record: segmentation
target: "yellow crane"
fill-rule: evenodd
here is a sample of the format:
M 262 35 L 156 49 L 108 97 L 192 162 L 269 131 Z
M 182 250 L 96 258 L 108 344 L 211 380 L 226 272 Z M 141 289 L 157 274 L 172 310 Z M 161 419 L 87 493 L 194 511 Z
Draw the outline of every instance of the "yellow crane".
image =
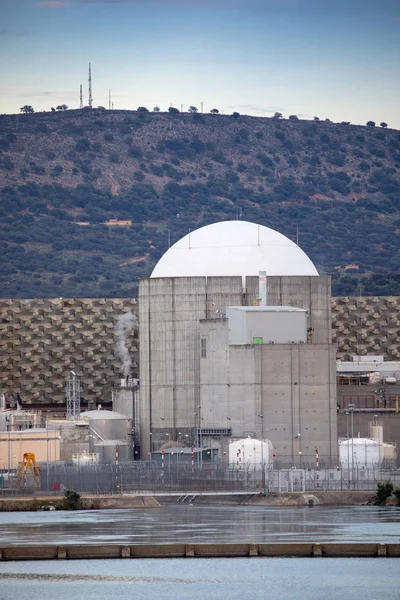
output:
M 24 453 L 23 458 L 18 473 L 17 477 L 16 482 L 17 487 L 19 487 L 25 482 L 28 469 L 30 471 L 36 484 L 36 489 L 40 490 L 40 472 L 36 462 L 35 455 L 34 453 Z

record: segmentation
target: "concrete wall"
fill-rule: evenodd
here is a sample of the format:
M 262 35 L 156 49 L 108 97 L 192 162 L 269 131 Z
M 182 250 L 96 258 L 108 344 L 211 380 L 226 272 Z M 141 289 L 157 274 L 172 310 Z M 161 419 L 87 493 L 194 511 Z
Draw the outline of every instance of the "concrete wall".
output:
M 315 453 L 315 444 L 311 450 L 309 440 L 321 444 L 321 450 L 333 459 L 336 455 L 336 399 L 335 352 L 330 343 L 330 280 L 326 277 L 273 277 L 268 280 L 270 285 L 269 302 L 276 305 L 291 304 L 309 311 L 310 325 L 314 330 L 314 345 L 274 345 L 229 347 L 227 321 L 221 318 L 226 306 L 253 304 L 251 286 L 257 284 L 254 296 L 258 294 L 258 278 L 248 278 L 245 295 L 241 289 L 240 277 L 200 278 L 170 278 L 141 280 L 139 291 L 139 315 L 141 331 L 140 361 L 141 365 L 142 456 L 146 455 L 152 444 L 156 448 L 163 431 L 168 433 L 169 439 L 175 439 L 180 430 L 213 427 L 232 428 L 238 436 L 260 431 L 264 418 L 256 417 L 265 410 L 269 412 L 277 410 L 277 402 L 287 402 L 285 417 L 280 420 L 288 424 L 284 431 L 274 427 L 276 443 L 287 435 L 287 444 L 279 443 L 279 451 L 286 457 L 298 456 L 302 446 L 293 441 L 293 431 L 298 434 L 304 426 L 305 450 Z M 206 341 L 207 357 L 201 358 L 202 339 Z M 300 423 L 310 418 L 314 425 L 309 427 Z M 317 421 L 323 421 L 322 426 L 317 430 Z M 215 448 L 215 440 L 208 441 Z
M 396 557 L 400 557 L 400 544 L 396 543 L 385 544 L 360 542 L 342 543 L 321 543 L 303 542 L 297 543 L 288 542 L 282 543 L 257 544 L 253 543 L 211 543 L 191 544 L 179 543 L 165 544 L 111 545 L 86 545 L 82 544 L 62 546 L 53 545 L 35 546 L 0 546 L 0 560 L 10 561 L 35 560 L 97 559 L 164 558 L 221 558 L 244 557 L 296 557 L 300 558 L 323 557 Z
M 58 431 L 61 437 L 60 460 L 72 460 L 73 455 L 82 453 L 89 454 L 89 425 L 78 425 L 74 422 L 55 419 L 47 420 L 48 429 Z
M 248 436 L 271 440 L 277 459 L 299 465 L 305 461 L 314 463 L 315 449 L 319 451 L 320 456 L 334 464 L 337 459 L 335 350 L 330 344 L 301 344 L 249 345 L 227 346 L 227 320 L 201 322 L 200 335 L 207 340 L 207 356 L 200 359 L 200 396 L 202 428 L 232 428 L 232 436 L 240 438 Z M 220 450 L 227 451 L 228 438 Z M 208 443 L 214 447 L 213 440 L 208 438 Z
M 23 459 L 24 453 L 33 453 L 37 463 L 58 460 L 60 459 L 60 436 L 58 432 L 52 431 L 46 432 L 31 430 L 28 432 L 18 432 L 0 433 L 0 469 L 14 469 L 18 468 Z
M 332 321 L 333 341 L 338 345 L 338 359 L 347 360 L 351 354 L 365 354 L 383 355 L 386 360 L 399 360 L 400 356 L 400 297 L 396 296 L 376 297 L 332 297 Z
M 150 450 L 150 432 L 155 438 L 157 430 L 166 429 L 176 431 L 181 428 L 192 428 L 196 426 L 196 416 L 199 404 L 199 369 L 200 347 L 199 336 L 200 320 L 212 315 L 219 314 L 229 304 L 242 303 L 241 277 L 223 277 L 207 278 L 166 278 L 141 280 L 139 288 L 139 317 L 143 346 L 140 353 L 141 369 L 140 373 L 141 395 L 141 433 L 142 457 Z
M 115 353 L 115 322 L 120 315 L 128 311 L 138 313 L 136 299 L 86 299 L 54 299 L 34 300 L 0 299 L 0 317 L 2 325 L 0 337 L 0 370 L 2 377 L 1 391 L 5 391 L 8 401 L 19 390 L 23 400 L 29 407 L 57 403 L 65 407 L 64 385 L 72 367 L 78 370 L 82 384 L 82 402 L 110 401 L 112 386 L 118 383 L 120 375 L 120 362 Z M 390 360 L 398 360 L 400 356 L 400 297 L 334 297 L 332 301 L 332 341 L 338 346 L 338 358 L 343 359 L 352 354 L 379 354 Z M 288 304 L 311 309 L 315 343 L 326 342 L 318 332 L 319 322 L 330 319 L 326 296 L 318 297 L 318 287 L 327 288 L 329 278 L 309 277 L 307 294 L 297 286 L 293 278 L 269 278 L 269 304 Z M 218 316 L 229 305 L 251 304 L 258 296 L 258 277 L 248 278 L 246 292 L 243 297 L 242 282 L 239 278 L 210 278 L 203 290 L 204 296 L 199 318 Z M 138 336 L 128 339 L 128 346 L 132 362 L 132 376 L 138 375 Z
M 0 341 L 0 370 L 2 377 L 1 391 L 6 393 L 7 400 L 14 399 L 16 392 L 20 392 L 24 405 L 39 405 L 45 403 L 65 404 L 65 382 L 72 368 L 81 379 L 81 400 L 85 402 L 96 401 L 111 401 L 111 387 L 120 381 L 121 361 L 116 352 L 115 326 L 118 318 L 127 312 L 137 313 L 137 303 L 135 299 L 69 299 L 57 298 L 28 300 L 0 299 L 0 315 L 2 326 Z M 138 377 L 138 333 L 127 338 L 127 344 L 132 360 L 132 377 Z

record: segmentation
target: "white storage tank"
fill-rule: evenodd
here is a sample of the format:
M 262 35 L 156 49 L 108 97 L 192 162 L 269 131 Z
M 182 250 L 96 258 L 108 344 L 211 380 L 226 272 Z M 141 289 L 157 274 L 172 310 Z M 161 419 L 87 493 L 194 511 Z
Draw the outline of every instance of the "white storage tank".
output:
M 251 437 L 230 441 L 229 446 L 229 464 L 232 466 L 248 466 L 261 468 L 261 465 L 268 466 L 272 460 L 272 443 L 268 440 L 261 440 Z
M 381 445 L 375 440 L 367 438 L 352 438 L 339 440 L 339 457 L 342 468 L 370 468 L 379 466 L 381 461 Z
M 388 443 L 384 443 L 383 446 L 383 458 L 386 460 L 391 460 L 391 461 L 395 460 L 397 456 L 396 445 L 394 444 Z
M 81 421 L 88 421 L 92 432 L 96 434 L 99 441 L 113 440 L 123 440 L 128 441 L 132 430 L 132 420 L 125 415 L 113 411 L 103 410 L 100 408 L 98 409 L 81 413 Z

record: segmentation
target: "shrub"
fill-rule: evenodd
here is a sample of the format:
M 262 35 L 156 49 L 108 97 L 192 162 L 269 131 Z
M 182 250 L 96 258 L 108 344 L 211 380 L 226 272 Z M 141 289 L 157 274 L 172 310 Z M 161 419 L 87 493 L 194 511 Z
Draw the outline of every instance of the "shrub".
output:
M 377 498 L 375 503 L 376 505 L 380 505 L 384 502 L 392 495 L 393 491 L 393 484 L 389 481 L 383 484 L 379 483 L 377 485 L 377 489 L 376 496 Z
M 65 510 L 77 510 L 79 506 L 80 496 L 76 491 L 72 489 L 67 489 L 69 490 L 65 490 L 63 502 L 62 504 L 63 504 Z
M 137 146 L 135 145 L 131 145 L 128 151 L 128 153 L 130 157 L 138 159 L 142 157 L 142 153 L 141 149 Z
M 90 141 L 86 138 L 81 138 L 76 144 L 76 150 L 79 152 L 85 152 L 89 150 L 90 148 Z

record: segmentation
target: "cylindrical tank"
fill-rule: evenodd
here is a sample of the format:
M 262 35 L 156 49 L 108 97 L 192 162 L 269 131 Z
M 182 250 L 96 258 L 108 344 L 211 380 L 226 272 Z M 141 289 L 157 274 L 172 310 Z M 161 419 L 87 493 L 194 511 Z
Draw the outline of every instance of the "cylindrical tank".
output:
M 380 454 L 380 444 L 375 440 L 367 438 L 352 438 L 339 440 L 339 454 L 340 462 L 343 468 L 358 468 L 379 466 L 381 461 Z
M 93 430 L 93 434 L 97 437 L 98 441 L 117 440 L 123 440 L 128 441 L 132 430 L 132 420 L 128 418 L 124 415 L 113 411 L 101 410 L 94 410 L 92 411 L 87 411 L 81 414 L 81 420 L 89 420 L 89 427 Z
M 396 459 L 397 454 L 396 449 L 396 445 L 394 444 L 384 443 L 383 446 L 383 458 L 386 460 L 392 460 Z
M 132 459 L 131 454 L 130 447 L 129 443 L 125 442 L 121 440 L 109 440 L 109 441 L 94 443 L 94 452 L 99 455 L 99 461 L 104 464 L 110 464 L 114 463 L 128 461 Z
M 383 442 L 383 428 L 382 424 L 378 422 L 373 422 L 375 423 L 369 423 L 368 426 L 368 433 L 370 438 L 376 441 L 382 446 Z
M 268 440 L 261 440 L 249 437 L 244 439 L 232 440 L 229 444 L 229 464 L 233 466 L 234 465 L 258 466 L 260 469 L 262 464 L 266 465 L 270 464 L 272 457 L 272 443 Z

